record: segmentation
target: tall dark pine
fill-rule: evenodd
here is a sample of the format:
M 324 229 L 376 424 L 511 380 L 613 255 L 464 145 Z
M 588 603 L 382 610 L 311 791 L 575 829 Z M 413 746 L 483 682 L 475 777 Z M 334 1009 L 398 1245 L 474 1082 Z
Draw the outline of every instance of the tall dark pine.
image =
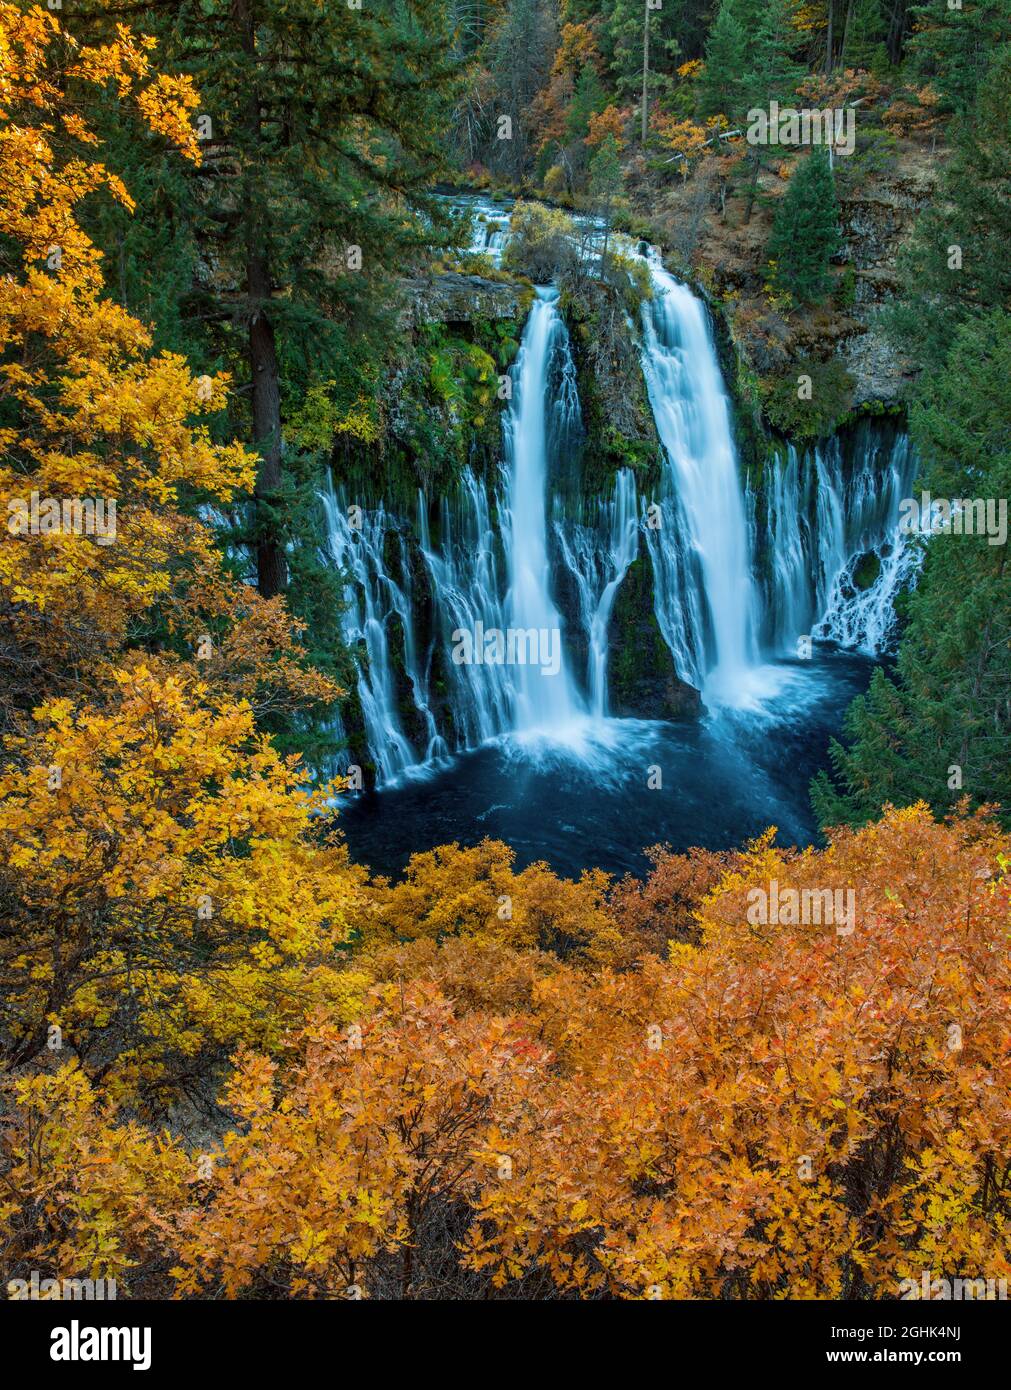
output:
M 824 148 L 819 147 L 801 161 L 777 209 L 768 248 L 769 257 L 776 263 L 776 282 L 801 303 L 813 303 L 823 299 L 831 287 L 830 260 L 841 244 L 838 226 L 839 214 L 832 171 Z
M 259 587 L 269 597 L 286 583 L 284 408 L 287 389 L 295 395 L 324 363 L 348 362 L 348 346 L 373 341 L 380 353 L 391 304 L 390 281 L 407 269 L 415 251 L 432 238 L 431 218 L 439 219 L 427 192 L 443 166 L 447 125 L 458 65 L 444 0 L 363 0 L 360 8 L 314 0 L 154 0 L 131 7 L 128 21 L 158 39 L 158 68 L 191 74 L 201 94 L 200 115 L 210 124 L 203 167 L 194 175 L 189 204 L 178 213 L 191 219 L 202 266 L 195 285 L 185 288 L 190 319 L 215 328 L 220 358 L 244 369 L 248 436 L 260 454 L 253 536 Z M 123 12 L 113 0 L 83 0 L 67 18 L 91 37 Z

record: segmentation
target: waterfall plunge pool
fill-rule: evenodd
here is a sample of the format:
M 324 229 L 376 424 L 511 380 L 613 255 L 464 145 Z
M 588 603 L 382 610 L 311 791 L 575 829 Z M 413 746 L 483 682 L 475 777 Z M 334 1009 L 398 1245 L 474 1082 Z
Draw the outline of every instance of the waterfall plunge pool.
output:
M 569 738 L 508 735 L 387 789 L 340 800 L 339 821 L 354 858 L 378 873 L 400 874 L 412 853 L 454 841 L 469 846 L 486 837 L 504 841 L 515 850 L 518 869 L 543 858 L 558 872 L 573 877 L 587 867 L 598 867 L 615 874 L 647 871 L 646 847 L 666 842 L 674 849 L 736 847 L 774 823 L 780 843 L 806 845 L 819 838 L 809 800 L 810 777 L 826 765 L 829 738 L 838 734 L 847 703 L 866 688 L 875 661 L 867 656 L 819 644 L 811 660 L 774 663 L 768 672 L 779 677 L 779 691 L 761 707 L 712 713 L 696 724 L 609 719 L 589 720 Z

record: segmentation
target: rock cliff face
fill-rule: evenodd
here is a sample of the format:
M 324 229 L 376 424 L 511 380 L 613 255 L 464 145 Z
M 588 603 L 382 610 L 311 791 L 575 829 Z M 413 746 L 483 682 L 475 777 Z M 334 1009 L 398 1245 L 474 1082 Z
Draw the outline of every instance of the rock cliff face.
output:
M 797 375 L 798 363 L 810 360 L 833 361 L 849 375 L 849 406 L 899 404 L 913 375 L 912 367 L 886 339 L 876 319 L 877 311 L 897 289 L 897 254 L 916 217 L 933 195 L 942 154 L 935 156 L 911 142 L 903 142 L 883 169 L 863 173 L 839 160 L 837 183 L 844 247 L 838 256 L 836 292 L 826 304 L 810 309 L 780 307 L 767 292 L 768 269 L 767 248 L 776 202 L 788 185 L 779 170 L 764 170 L 751 220 L 746 222 L 743 198 L 728 199 L 724 216 L 710 206 L 701 217 L 692 206 L 692 182 L 681 188 L 672 183 L 639 210 L 654 228 L 656 237 L 669 251 L 672 270 L 694 277 L 726 323 L 744 371 L 771 391 L 775 381 Z M 685 229 L 690 222 L 694 230 L 687 242 Z
M 840 341 L 838 354 L 855 380 L 855 400 L 891 402 L 900 398 L 913 375 L 911 364 L 888 343 L 874 319 L 874 312 L 897 291 L 896 254 L 916 217 L 932 195 L 936 184 L 937 162 L 930 156 L 918 151 L 898 160 L 893 170 L 874 177 L 863 186 L 840 199 L 842 228 L 848 261 L 854 268 L 854 301 L 852 313 L 860 328 Z
M 524 286 L 514 281 L 498 280 L 457 272 L 446 272 L 429 278 L 409 280 L 403 283 L 407 294 L 405 314 L 409 326 L 416 327 L 426 323 L 464 324 L 480 320 L 520 320 L 528 309 L 530 295 Z
M 678 678 L 670 650 L 663 638 L 654 612 L 653 573 L 648 555 L 642 555 L 631 565 L 617 594 L 608 629 L 608 684 L 610 711 L 613 716 L 668 720 L 695 720 L 701 715 L 701 697 L 698 691 Z

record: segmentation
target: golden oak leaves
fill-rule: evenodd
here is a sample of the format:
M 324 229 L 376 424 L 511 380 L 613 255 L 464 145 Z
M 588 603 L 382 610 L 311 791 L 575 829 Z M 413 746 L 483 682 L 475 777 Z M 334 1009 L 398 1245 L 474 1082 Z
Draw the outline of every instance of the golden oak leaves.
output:
M 115 86 L 120 101 L 132 101 L 149 129 L 164 136 L 185 157 L 198 164 L 201 155 L 190 117 L 200 100 L 189 78 L 157 75 L 148 83 L 154 39 L 133 35 L 125 25 L 116 25 L 116 40 L 100 47 L 81 46 L 59 25 L 56 16 L 37 6 L 26 10 L 2 2 L 0 10 L 0 170 L 4 195 L 0 202 L 0 228 L 22 247 L 26 265 L 45 258 L 54 245 L 61 251 L 59 274 L 74 276 L 92 289 L 100 288 L 99 253 L 75 219 L 74 207 L 88 194 L 103 186 L 128 208 L 134 205 L 121 181 L 97 161 L 57 153 L 57 143 L 93 147 L 98 143 L 74 97 L 77 88 Z
M 575 1051 L 571 1100 L 555 1123 L 562 1134 L 595 1115 L 586 1197 L 619 1193 L 597 1220 L 599 1242 L 585 1278 L 602 1269 L 617 1292 L 632 1294 L 842 1297 L 864 1288 L 887 1298 L 921 1269 L 1007 1273 L 1011 1251 L 1007 1222 L 1011 1079 L 1006 1038 L 1011 986 L 1007 949 L 1009 895 L 988 885 L 1002 842 L 979 821 L 938 827 L 923 807 L 888 814 L 877 827 L 839 834 L 829 851 L 786 858 L 763 840 L 703 907 L 704 947 L 682 948 L 660 985 L 629 976 L 617 982 L 625 1017 L 611 1023 L 611 1049 L 584 1045 L 608 1026 L 593 997 L 601 987 L 613 995 L 614 979 L 553 1002 L 555 1023 L 542 1034 L 551 1043 L 564 1026 L 564 1047 L 573 1049 L 573 1014 L 594 1009 Z M 475 1257 L 498 1272 L 516 1273 L 515 1231 L 527 1231 L 527 1262 L 549 1258 L 557 1209 L 539 1164 L 536 1184 L 498 1189 L 483 1206 Z M 850 937 L 824 925 L 756 927 L 747 921 L 747 890 L 770 876 L 796 888 L 849 883 L 859 886 L 858 924 Z
M 400 1297 L 416 1292 L 414 1280 L 426 1278 L 420 1248 L 430 1222 L 447 1219 L 447 1207 L 471 1199 L 487 1178 L 491 1118 L 509 1116 L 546 1057 L 512 1022 L 472 1014 L 458 1019 L 448 1003 L 417 984 L 404 994 L 392 988 L 387 1003 L 363 1024 L 361 1043 L 322 1025 L 315 1030 L 295 1073 L 282 1077 L 264 1057 L 242 1056 L 226 1101 L 243 1120 L 243 1129 L 226 1135 L 208 1207 L 183 1214 L 180 1263 L 174 1272 L 183 1296 L 219 1286 L 227 1296 L 273 1286 L 297 1295 L 333 1297 L 357 1287 L 365 1296 L 386 1290 Z M 399 1256 L 384 1277 L 376 1269 L 391 1255 Z
M 410 1117 L 441 1103 L 439 1124 L 472 1135 L 466 1182 L 451 1165 L 434 1181 L 447 1205 L 465 1199 L 471 1218 L 454 1228 L 464 1264 L 497 1284 L 548 1277 L 561 1289 L 585 1295 L 606 1289 L 625 1297 L 841 1297 L 859 1292 L 895 1298 L 901 1281 L 923 1268 L 1011 1273 L 1007 1137 L 1011 1130 L 1007 885 L 988 878 L 1008 844 L 980 819 L 936 826 L 924 808 L 911 808 L 857 833 L 839 832 L 829 850 L 798 855 L 777 851 L 768 834 L 738 860 L 698 908 L 701 944 L 674 946 L 668 963 L 650 955 L 631 973 L 544 966 L 545 956 L 526 980 L 508 962 L 525 948 L 474 936 L 377 949 L 372 959 L 386 977 L 389 1012 L 363 1019 L 362 1051 L 350 1065 L 383 1070 L 392 1048 Z M 378 1195 L 379 1167 L 360 1166 L 336 1189 L 346 1198 L 360 1189 L 385 1208 L 371 1258 L 318 1202 L 297 1248 L 324 1252 L 325 1273 L 291 1272 L 292 1212 L 261 1250 L 242 1253 L 265 1276 L 307 1280 L 298 1290 L 336 1290 L 342 1278 L 372 1292 L 420 1290 L 435 1236 L 424 1222 L 406 1230 L 419 1168 Z M 839 934 L 832 923 L 754 925 L 748 921 L 748 892 L 772 876 L 786 889 L 854 884 L 859 894 L 854 934 Z M 446 1053 L 463 1065 L 500 1008 L 512 1012 L 513 1057 L 480 1125 L 472 1124 L 469 1095 L 444 1087 Z M 430 988 L 452 993 L 455 1004 L 439 1025 L 437 1048 L 421 1026 L 405 1053 L 401 1030 L 418 987 L 404 983 L 413 966 Z M 359 1166 L 401 1149 L 404 1114 L 384 1098 L 379 1126 L 352 1153 Z M 228 1198 L 234 1235 L 242 1208 L 269 1213 L 284 1198 L 265 1168 L 262 1183 Z M 425 862 L 433 886 L 444 866 L 447 900 L 473 911 L 461 860 L 453 852 Z M 195 1225 L 182 1276 L 191 1292 L 202 1249 Z M 209 1251 L 219 1280 L 228 1268 L 227 1232 Z M 299 1155 L 282 1126 L 269 1142 Z M 267 1136 L 242 1157 L 259 1168 Z M 467 972 L 499 979 L 484 994 Z M 506 861 L 484 846 L 484 867 Z M 308 1111 L 337 1117 L 341 1105 Z M 292 1111 L 306 1115 L 300 1092 Z
M 225 406 L 230 386 L 226 374 L 196 377 L 178 354 L 150 355 L 151 333 L 103 293 L 100 255 L 76 219 L 82 199 L 102 189 L 132 207 L 124 186 L 97 159 L 82 92 L 112 86 L 149 127 L 194 161 L 198 154 L 189 118 L 198 100 L 188 79 L 157 76 L 150 69 L 151 42 L 122 28 L 100 49 L 78 46 L 47 13 L 0 3 L 0 219 L 6 273 L 0 279 L 0 390 L 10 422 L 0 432 L 0 496 L 6 505 L 0 559 L 0 636 L 5 662 L 4 721 L 20 733 L 7 741 L 0 829 L 10 930 L 0 939 L 0 1025 L 15 1062 L 37 1057 L 52 1023 L 91 1074 L 104 1073 L 106 1094 L 140 1102 L 170 1099 L 173 1086 L 243 1042 L 270 1049 L 317 1004 L 340 1016 L 358 1011 L 367 977 L 340 969 L 359 874 L 315 823 L 326 797 L 302 794 L 303 774 L 255 731 L 255 716 L 284 705 L 335 698 L 333 683 L 306 669 L 296 624 L 280 599 L 267 602 L 225 574 L 209 528 L 180 509 L 180 494 L 226 501 L 252 486 L 255 459 L 239 445 L 217 445 L 198 417 Z M 212 654 L 206 662 L 128 649 L 133 633 L 161 627 L 185 652 L 212 634 Z M 107 509 L 100 528 L 79 524 L 100 499 Z M 57 510 L 43 526 L 37 501 Z
M 71 1062 L 50 1073 L 0 1079 L 8 1122 L 2 1144 L 4 1186 L 0 1193 L 0 1228 L 14 1238 L 13 1257 L 8 1266 L 12 1277 L 28 1277 L 31 1268 L 50 1270 L 59 1278 L 113 1279 L 124 1286 L 132 1269 L 158 1257 L 169 1231 L 164 1214 L 185 1204 L 194 1169 L 188 1154 L 165 1135 L 153 1135 L 134 1121 L 116 1123 L 114 1107 L 102 1102 L 77 1065 Z
M 94 158 L 95 138 L 74 96 L 89 85 L 114 86 L 123 100 L 133 100 L 144 122 L 194 160 L 199 156 L 189 117 L 198 100 L 188 79 L 150 77 L 151 42 L 118 27 L 116 40 L 99 48 L 79 47 L 44 10 L 0 6 L 0 231 L 7 240 L 0 289 L 0 397 L 15 409 L 6 414 L 18 422 L 0 429 L 0 484 L 4 529 L 0 555 L 0 610 L 10 646 L 25 654 L 21 666 L 44 665 L 55 679 L 64 666 L 94 660 L 122 640 L 129 623 L 171 588 L 173 571 L 206 553 L 210 542 L 178 514 L 180 486 L 226 500 L 252 485 L 255 461 L 240 445 L 217 445 L 196 417 L 223 408 L 230 387 L 226 374 L 196 378 L 177 354 L 150 355 L 149 331 L 104 296 L 100 254 L 77 220 L 81 200 L 102 188 L 128 207 L 133 207 L 123 183 Z M 105 508 L 101 527 L 88 523 L 83 505 Z M 31 499 L 56 508 L 41 522 Z
M 37 735 L 8 740 L 14 763 L 0 777 L 0 834 L 14 932 L 0 947 L 6 1027 L 28 1057 L 37 1053 L 49 1019 L 63 1027 L 66 1044 L 86 1058 L 111 1025 L 125 1050 L 108 1074 L 108 1084 L 162 1083 L 185 1058 L 247 1041 L 270 1047 L 316 1003 L 346 1004 L 350 990 L 334 955 L 347 936 L 357 878 L 339 845 L 321 843 L 313 821 L 327 803 L 328 789 L 305 793 L 295 758 L 283 759 L 255 727 L 249 705 L 200 685 L 183 671 L 138 663 L 114 674 L 115 696 L 101 710 L 56 698 L 36 710 Z
M 373 913 L 363 929 L 368 941 L 463 936 L 520 947 L 534 947 L 593 961 L 631 960 L 633 952 L 605 910 L 605 894 L 611 880 L 597 870 L 585 871 L 577 882 L 558 877 L 541 861 L 516 874 L 513 868 L 514 852 L 503 843 L 486 839 L 475 846 L 462 848 L 456 843 L 411 856 L 403 881 L 393 886 L 383 878 L 376 881 Z

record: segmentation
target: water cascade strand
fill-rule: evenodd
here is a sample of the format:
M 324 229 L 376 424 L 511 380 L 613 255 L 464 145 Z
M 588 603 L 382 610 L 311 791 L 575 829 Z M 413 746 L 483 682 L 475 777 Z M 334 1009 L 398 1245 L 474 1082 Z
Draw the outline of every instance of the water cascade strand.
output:
M 507 517 L 503 532 L 509 570 L 508 625 L 515 631 L 545 633 L 547 642 L 558 654 L 558 671 L 523 662 L 512 667 L 514 708 L 512 729 L 519 733 L 561 729 L 572 724 L 585 714 L 585 705 L 571 677 L 561 643 L 562 620 L 552 598 L 547 526 L 548 466 L 558 429 L 566 426 L 565 412 L 577 407 L 572 390 L 550 391 L 553 354 L 566 349 L 566 332 L 557 308 L 557 291 L 538 289 L 513 370 L 513 398 L 503 423 L 507 481 Z
M 748 698 L 750 675 L 759 663 L 757 632 L 758 600 L 728 404 L 704 305 L 654 260 L 650 265 L 654 297 L 643 304 L 643 365 L 653 414 L 664 449 L 665 465 L 660 499 L 662 526 L 647 534 L 657 579 L 657 618 L 683 678 L 700 687 L 709 703 L 734 705 Z

